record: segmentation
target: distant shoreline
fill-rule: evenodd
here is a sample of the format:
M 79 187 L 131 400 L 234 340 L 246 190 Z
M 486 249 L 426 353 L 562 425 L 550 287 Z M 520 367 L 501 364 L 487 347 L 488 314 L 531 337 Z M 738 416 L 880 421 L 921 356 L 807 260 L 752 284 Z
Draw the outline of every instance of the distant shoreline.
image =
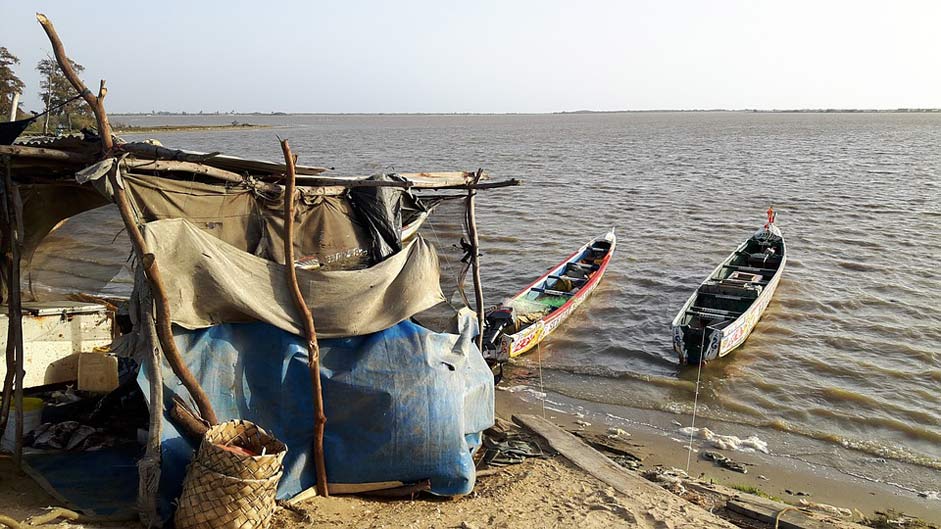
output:
M 858 114 L 941 113 L 941 108 L 906 108 L 884 109 L 826 108 L 811 108 L 809 109 L 661 109 L 639 110 L 585 110 L 542 112 L 331 112 L 248 112 L 222 113 L 161 112 L 131 113 L 112 113 L 111 116 L 120 117 L 189 117 L 254 116 L 276 117 L 281 116 L 488 116 L 511 115 L 557 115 L 602 114 L 659 113 L 756 113 L 793 114 L 797 113 L 818 114 L 822 113 L 833 114 L 851 113 Z
M 121 134 L 140 133 L 163 132 L 198 131 L 240 130 L 246 129 L 265 128 L 270 128 L 272 125 L 251 124 L 244 123 L 240 124 L 210 125 L 169 125 L 147 126 L 123 125 L 118 125 L 114 127 L 114 132 Z

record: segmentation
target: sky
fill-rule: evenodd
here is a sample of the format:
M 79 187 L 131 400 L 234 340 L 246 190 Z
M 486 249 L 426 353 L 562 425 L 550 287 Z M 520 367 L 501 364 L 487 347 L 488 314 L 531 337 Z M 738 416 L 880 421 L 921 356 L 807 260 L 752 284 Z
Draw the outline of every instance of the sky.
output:
M 85 2 L 0 0 L 0 43 L 21 59 L 17 72 L 27 86 L 22 105 L 29 110 L 41 110 L 35 64 L 52 50 L 34 14 L 42 11 L 53 21 L 71 58 L 85 66 L 84 79 L 89 88 L 106 78 L 108 112 L 197 111 L 365 113 L 392 112 L 548 112 L 580 110 L 866 108 L 941 107 L 941 1 L 754 0 L 490 1 L 231 1 Z

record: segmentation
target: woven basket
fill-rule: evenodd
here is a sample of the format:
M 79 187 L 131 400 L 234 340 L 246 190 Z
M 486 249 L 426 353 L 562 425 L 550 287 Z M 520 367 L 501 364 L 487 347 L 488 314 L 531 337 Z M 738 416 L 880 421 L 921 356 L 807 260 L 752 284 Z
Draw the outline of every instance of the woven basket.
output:
M 205 435 L 196 456 L 188 467 L 174 521 L 177 529 L 261 529 L 265 528 L 274 509 L 277 486 L 283 471 L 281 463 L 286 451 L 286 446 L 259 427 L 247 421 L 232 421 L 213 426 Z M 220 448 L 216 443 L 233 444 L 258 452 L 264 448 L 266 455 L 244 456 Z
M 265 479 L 280 471 L 283 458 L 287 449 L 286 445 L 249 421 L 240 420 L 222 423 L 212 427 L 206 432 L 195 459 L 212 471 L 232 477 L 248 479 Z M 220 447 L 219 444 L 240 446 L 257 453 L 264 451 L 265 455 L 247 457 L 231 452 Z

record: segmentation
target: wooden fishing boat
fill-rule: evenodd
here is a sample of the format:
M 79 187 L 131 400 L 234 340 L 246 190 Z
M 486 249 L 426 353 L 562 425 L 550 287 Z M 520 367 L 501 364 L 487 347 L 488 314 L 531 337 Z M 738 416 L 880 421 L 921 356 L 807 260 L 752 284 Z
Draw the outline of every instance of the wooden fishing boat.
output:
M 605 272 L 616 247 L 616 238 L 613 229 L 604 235 L 591 240 L 545 274 L 503 304 L 487 312 L 484 336 L 485 357 L 492 361 L 501 362 L 529 351 L 554 331 L 596 288 Z
M 768 209 L 768 222 L 751 237 L 744 242 L 712 272 L 685 304 L 672 322 L 673 345 L 681 364 L 697 365 L 727 355 L 743 343 L 755 327 L 772 298 L 785 268 L 786 260 L 786 246 L 780 230 L 775 226 L 773 209 Z

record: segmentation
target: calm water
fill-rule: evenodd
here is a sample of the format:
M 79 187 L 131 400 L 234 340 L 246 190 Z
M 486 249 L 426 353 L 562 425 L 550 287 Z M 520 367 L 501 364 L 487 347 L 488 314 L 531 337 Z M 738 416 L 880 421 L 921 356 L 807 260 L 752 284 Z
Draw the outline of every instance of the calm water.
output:
M 492 304 L 510 295 L 589 238 L 615 226 L 621 243 L 604 282 L 591 300 L 542 349 L 546 389 L 586 400 L 689 414 L 697 371 L 679 368 L 671 347 L 670 320 L 715 264 L 762 223 L 765 209 L 773 202 L 789 248 L 788 267 L 774 300 L 751 339 L 731 356 L 703 368 L 700 413 L 705 417 L 843 446 L 865 472 L 865 456 L 917 465 L 921 490 L 937 479 L 941 465 L 941 240 L 941 115 L 660 113 L 637 114 L 480 116 L 373 116 L 189 117 L 191 123 L 242 121 L 276 125 L 271 129 L 153 134 L 166 145 L 272 159 L 281 157 L 276 135 L 289 138 L 302 163 L 335 166 L 340 174 L 486 168 L 497 178 L 522 178 L 525 187 L 485 193 L 479 200 L 486 300 Z M 119 278 L 111 293 L 125 288 L 123 236 L 112 244 L 120 226 L 110 215 L 92 214 L 72 223 L 51 240 L 36 262 L 35 285 Z M 454 212 L 445 210 L 423 231 L 428 239 L 448 247 L 459 237 Z M 185 123 L 188 118 L 117 118 L 113 121 L 138 124 Z M 453 270 L 445 262 L 446 295 Z M 521 366 L 533 366 L 534 358 L 523 358 Z

